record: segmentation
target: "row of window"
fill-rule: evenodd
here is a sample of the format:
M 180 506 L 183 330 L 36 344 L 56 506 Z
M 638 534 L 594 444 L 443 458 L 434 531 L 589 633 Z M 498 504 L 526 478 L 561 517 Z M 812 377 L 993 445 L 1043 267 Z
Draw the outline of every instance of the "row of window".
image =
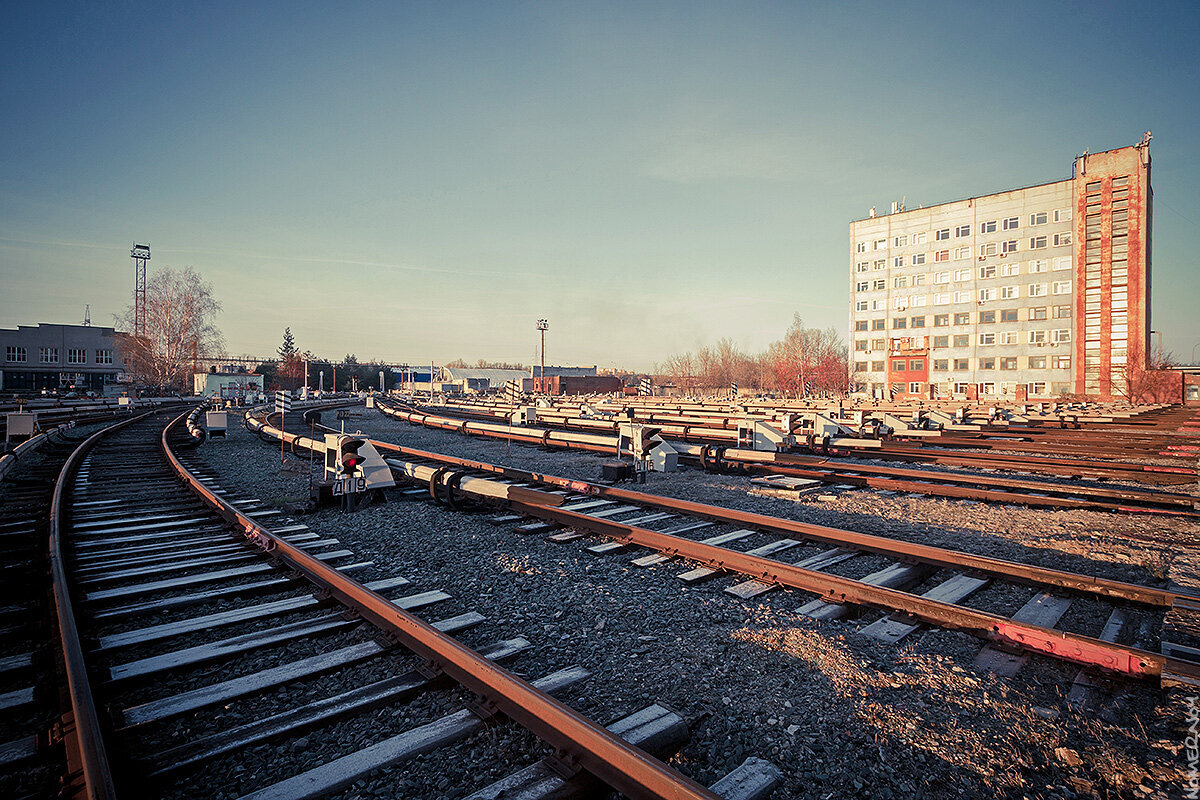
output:
M 893 329 L 924 328 L 930 319 L 933 327 L 972 325 L 972 312 L 959 312 L 952 314 L 938 314 L 928 318 L 924 315 L 892 318 Z M 1072 319 L 1072 306 L 1068 305 L 1028 308 L 1027 321 L 1042 321 L 1050 319 Z M 1006 323 L 1022 321 L 1019 313 L 1021 309 L 980 310 L 974 320 L 978 324 Z M 886 319 L 878 318 L 873 320 L 856 320 L 854 324 L 855 333 L 870 330 L 886 330 Z
M 1067 343 L 1071 342 L 1071 329 L 1044 329 L 1025 331 L 1025 341 L 1032 345 Z M 997 332 L 993 331 L 975 333 L 977 344 L 981 346 L 1006 345 L 1017 345 L 1022 343 L 1021 331 L 1014 330 Z M 971 347 L 972 334 L 936 335 L 931 338 L 931 348 L 935 349 Z M 874 350 L 882 350 L 886 345 L 883 339 L 874 340 L 856 339 L 855 344 L 855 352 L 870 352 Z
M 1069 207 L 1049 212 L 1032 212 L 1028 218 L 1030 227 L 1046 224 L 1052 220 L 1057 223 L 1072 220 L 1072 211 Z M 999 220 L 990 220 L 979 223 L 979 234 L 995 233 L 998 229 L 1006 231 L 1019 229 L 1022 218 L 1018 215 Z M 964 224 L 933 231 L 934 241 L 945 241 L 954 238 L 963 238 L 971 235 L 971 224 Z M 893 247 L 902 247 L 927 243 L 928 239 L 928 232 L 919 232 L 914 234 L 898 235 L 893 238 Z M 888 243 L 887 236 L 870 240 L 864 240 L 857 243 L 855 252 L 864 253 L 869 249 L 875 251 L 887 249 Z
M 980 289 L 975 292 L 969 290 L 932 294 L 932 303 L 928 303 L 929 295 L 915 295 L 893 296 L 890 307 L 898 311 L 904 311 L 910 309 L 923 308 L 928 305 L 939 306 L 968 304 L 977 301 L 982 303 L 1000 300 L 1015 300 L 1023 297 L 1019 286 Z M 1071 295 L 1072 291 L 1070 280 L 1051 284 L 1045 283 L 1027 285 L 1024 296 L 1030 298 Z M 855 300 L 855 312 L 880 311 L 887 309 L 889 305 L 884 297 L 873 300 Z
M 958 394 L 966 394 L 971 386 L 975 386 L 981 396 L 996 395 L 997 382 L 982 382 L 977 384 L 946 381 L 927 384 L 923 382 L 907 382 L 907 392 L 914 394 L 923 394 L 927 388 L 932 388 L 940 395 L 951 391 Z M 1044 381 L 1033 381 L 1021 384 L 1014 382 L 999 382 L 1000 395 L 1013 395 L 1019 385 L 1025 385 L 1030 397 L 1047 396 L 1047 387 L 1049 384 L 1049 395 L 1060 395 L 1070 391 L 1071 385 L 1069 381 L 1053 381 L 1048 383 Z M 904 393 L 906 383 L 890 383 L 890 390 L 896 394 Z M 873 383 L 869 385 L 875 389 L 883 389 L 885 385 L 881 383 Z
M 1072 269 L 1072 256 L 1061 256 L 1050 259 L 1035 259 L 1025 263 L 1026 271 L 1030 274 L 1046 272 L 1050 268 L 1057 271 Z M 1010 262 L 1001 264 L 988 264 L 978 267 L 978 276 L 982 279 L 1017 276 L 1021 274 L 1022 262 Z M 866 261 L 856 262 L 855 271 L 860 274 L 872 271 L 884 271 L 887 267 L 885 258 L 872 262 Z M 972 268 L 958 268 L 953 273 L 953 281 L 970 281 L 973 276 Z M 951 271 L 932 272 L 933 283 L 949 283 L 951 279 Z M 915 254 L 908 266 L 920 266 L 925 264 L 925 254 Z M 906 264 L 905 257 L 901 256 L 893 259 L 893 268 L 904 268 Z M 926 274 L 896 277 L 911 278 L 915 281 L 914 285 L 925 282 Z M 961 259 L 970 257 L 969 253 L 955 257 Z
M 1042 369 L 1068 370 L 1071 366 L 1071 355 L 1062 356 L 994 357 L 981 357 L 974 360 L 976 370 L 993 370 L 1014 371 L 1022 368 L 1035 370 Z M 930 361 L 932 372 L 965 371 L 972 369 L 972 359 L 968 358 L 940 359 L 936 358 Z M 923 372 L 925 368 L 925 359 L 891 359 L 890 367 L 892 373 L 909 372 Z M 855 361 L 854 372 L 884 372 L 889 364 L 883 360 L 875 361 Z M 1021 360 L 1025 361 L 1025 367 L 1021 366 Z
M 24 363 L 28 361 L 27 349 L 22 346 L 6 346 L 6 361 L 10 363 Z M 68 348 L 66 352 L 66 364 L 81 365 L 87 364 L 87 350 L 83 348 Z M 59 347 L 41 347 L 39 351 L 39 361 L 43 364 L 54 364 L 59 363 Z M 114 364 L 114 355 L 112 349 L 96 349 L 94 357 L 94 364 Z
M 1064 280 L 1044 283 L 1028 284 L 1026 294 L 1030 297 L 1044 296 L 1048 293 L 1059 295 L 1071 293 L 1072 281 Z M 978 300 L 983 301 L 999 299 L 1013 299 L 1021 296 L 1020 285 L 982 288 L 978 290 Z M 955 303 L 972 302 L 972 290 L 959 290 L 954 292 L 941 292 L 934 295 L 934 305 L 946 305 L 951 303 L 952 296 Z M 855 287 L 855 292 L 883 291 L 887 289 L 886 279 L 877 279 L 872 281 L 858 281 Z M 908 305 L 925 305 L 924 296 L 911 296 L 893 297 L 893 307 L 902 307 Z M 907 276 L 895 276 L 892 281 L 892 289 L 910 288 Z M 914 281 L 911 286 L 916 287 L 923 285 L 923 281 Z M 865 306 L 856 310 L 866 310 Z

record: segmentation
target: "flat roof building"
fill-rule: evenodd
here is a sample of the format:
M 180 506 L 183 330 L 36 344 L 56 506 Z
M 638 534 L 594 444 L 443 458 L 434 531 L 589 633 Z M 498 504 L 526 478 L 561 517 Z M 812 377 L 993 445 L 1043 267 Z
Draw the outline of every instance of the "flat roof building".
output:
M 1070 179 L 905 211 L 854 221 L 850 223 L 850 365 L 852 382 L 878 396 L 904 399 L 961 396 L 971 399 L 995 397 L 1013 400 L 1069 394 L 1104 399 L 1124 398 L 1147 367 L 1150 321 L 1149 315 L 1151 204 L 1149 134 L 1138 145 L 1076 157 Z
M 43 323 L 36 325 L 21 325 L 14 329 L 0 329 L 0 392 L 33 393 L 43 390 L 73 390 L 102 392 L 105 386 L 118 383 L 124 376 L 124 368 L 117 343 L 120 334 L 110 327 Z

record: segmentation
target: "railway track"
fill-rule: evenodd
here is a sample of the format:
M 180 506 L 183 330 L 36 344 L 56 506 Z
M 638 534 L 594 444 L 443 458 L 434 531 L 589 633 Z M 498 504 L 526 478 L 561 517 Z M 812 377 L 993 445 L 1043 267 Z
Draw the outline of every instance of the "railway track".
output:
M 1178 472 L 1149 473 L 1146 467 L 1097 469 L 1091 461 L 1079 466 L 1056 459 L 1047 459 L 1057 478 L 1040 480 L 939 469 L 920 470 L 881 463 L 891 460 L 926 462 L 936 467 L 979 468 L 995 461 L 979 462 L 970 455 L 940 457 L 922 450 L 900 456 L 885 448 L 875 449 L 854 460 L 805 454 L 764 452 L 737 448 L 694 447 L 677 446 L 681 460 L 710 470 L 747 472 L 761 476 L 787 476 L 824 484 L 916 493 L 923 495 L 1052 508 L 1073 508 L 1132 513 L 1150 513 L 1192 516 L 1197 514 L 1196 496 L 1157 489 L 1097 485 L 1095 481 L 1112 478 L 1116 469 L 1123 477 L 1153 475 L 1168 482 L 1195 478 Z M 617 435 L 573 434 L 548 428 L 536 429 L 461 420 L 377 402 L 377 408 L 387 416 L 427 427 L 551 447 L 577 449 L 610 456 L 616 453 Z M 787 488 L 781 481 L 777 488 Z
M 529 796 L 574 796 L 598 781 L 633 798 L 762 798 L 778 778 L 770 765 L 752 758 L 712 788 L 702 787 L 647 753 L 669 754 L 686 735 L 686 722 L 671 710 L 654 703 L 603 728 L 554 698 L 586 681 L 587 670 L 570 665 L 526 681 L 500 666 L 530 648 L 528 640 L 516 635 L 466 646 L 486 618 L 473 609 L 442 612 L 456 601 L 438 588 L 418 587 L 407 576 L 383 575 L 367 581 L 374 567 L 340 544 L 222 482 L 187 449 L 195 443 L 183 430 L 184 414 L 169 420 L 158 414 L 97 433 L 70 452 L 55 482 L 49 521 L 50 559 L 67 705 L 63 734 L 67 762 L 62 791 L 67 796 L 312 798 L 348 787 L 385 767 L 408 764 L 414 756 L 463 740 L 506 719 L 527 729 L 556 754 L 506 778 L 502 785 L 531 787 Z M 486 786 L 471 797 L 494 797 L 499 788 Z
M 49 511 L 55 483 L 63 463 L 87 436 L 62 426 L 14 456 L 0 488 L 0 596 L 0 680 L 5 688 L 0 691 L 0 793 L 6 797 L 52 796 L 58 792 L 60 780 L 65 771 L 65 757 L 59 734 L 63 727 L 55 678 L 56 652 L 51 645 L 51 615 L 44 583 L 48 568 L 45 542 L 49 524 Z
M 1122 422 L 1108 420 L 1103 427 L 1055 429 L 1038 426 L 975 424 L 951 427 L 937 432 L 898 429 L 884 442 L 835 441 L 828 454 L 942 465 L 1028 471 L 1043 474 L 1173 484 L 1195 482 L 1197 475 L 1193 465 L 1200 449 L 1195 430 L 1186 425 L 1195 415 L 1185 408 L 1145 415 L 1154 418 Z M 613 435 L 619 422 L 630 421 L 624 412 L 632 413 L 632 421 L 661 428 L 663 435 L 679 442 L 737 448 L 739 424 L 748 418 L 777 423 L 781 411 L 730 415 L 728 408 L 718 416 L 682 416 L 639 407 L 620 408 L 602 404 L 611 416 L 607 420 L 582 416 L 577 409 L 538 409 L 538 428 L 554 430 L 560 441 L 587 445 L 591 435 Z M 448 404 L 431 408 L 411 409 L 431 415 L 505 425 L 514 408 L 505 406 Z M 1142 465 L 1129 462 L 1139 458 L 1163 463 Z
M 563 543 L 598 537 L 587 549 L 598 555 L 627 557 L 632 567 L 666 570 L 687 562 L 677 578 L 686 583 L 729 578 L 728 593 L 746 599 L 779 589 L 800 590 L 797 609 L 817 619 L 857 617 L 863 634 L 896 644 L 926 625 L 968 632 L 988 641 L 978 658 L 988 669 L 1015 670 L 1034 652 L 1091 669 L 1170 684 L 1200 682 L 1200 664 L 1165 652 L 1182 652 L 1154 639 L 1166 613 L 1200 613 L 1200 598 L 1181 591 L 1121 582 L 665 497 L 458 458 L 373 440 L 398 478 L 418 486 L 409 492 L 453 507 L 473 500 L 502 506 L 505 512 L 493 518 L 523 534 L 541 534 Z M 247 423 L 301 451 L 322 446 L 300 433 L 282 432 L 251 416 Z M 988 612 L 989 593 L 1009 595 L 1018 586 L 1026 599 L 1010 614 Z M 1055 626 L 1076 617 L 1095 621 L 1090 631 Z

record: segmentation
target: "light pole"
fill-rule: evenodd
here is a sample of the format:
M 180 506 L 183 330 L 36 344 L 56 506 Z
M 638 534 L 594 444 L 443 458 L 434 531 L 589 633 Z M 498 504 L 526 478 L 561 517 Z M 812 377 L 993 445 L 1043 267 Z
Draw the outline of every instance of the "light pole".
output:
M 545 392 L 544 376 L 545 354 L 545 334 L 549 327 L 547 319 L 537 319 L 536 328 L 540 333 L 541 337 L 540 379 L 540 391 Z

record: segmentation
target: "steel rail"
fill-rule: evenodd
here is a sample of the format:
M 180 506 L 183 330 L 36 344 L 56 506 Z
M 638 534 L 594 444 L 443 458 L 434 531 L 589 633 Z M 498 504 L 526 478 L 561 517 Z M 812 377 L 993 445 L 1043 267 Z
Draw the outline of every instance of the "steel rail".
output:
M 103 728 L 93 694 L 85 656 L 76 621 L 66 567 L 63 536 L 66 491 L 83 458 L 100 439 L 158 412 L 153 410 L 111 425 L 91 435 L 74 450 L 61 468 L 51 500 L 49 535 L 49 557 L 56 617 L 73 723 L 65 733 L 74 740 L 74 748 L 68 748 L 68 753 L 77 754 L 86 796 L 91 800 L 115 800 L 118 796 L 108 755 Z
M 1164 670 L 1200 680 L 1200 666 L 1148 651 L 1047 627 L 1017 622 L 1009 618 L 866 583 L 672 535 L 574 512 L 563 508 L 528 505 L 515 501 L 512 510 L 531 516 L 600 534 L 625 544 L 642 546 L 670 556 L 679 557 L 716 569 L 741 573 L 761 582 L 800 589 L 819 595 L 825 602 L 839 604 L 852 603 L 869 606 L 948 629 L 964 631 L 1012 647 L 1054 656 L 1060 659 L 1144 679 L 1162 678 Z
M 759 581 L 810 591 L 830 603 L 866 605 L 944 628 L 964 631 L 999 643 L 1138 678 L 1161 678 L 1164 671 L 1200 680 L 1200 665 L 1096 638 L 1046 627 L 1016 622 L 1008 618 L 769 559 L 562 508 L 512 499 L 508 502 L 512 511 L 608 537 L 625 544 L 645 547 L 670 556 L 688 559 L 715 569 L 737 572 Z M 1110 599 L 1117 599 L 1164 608 L 1194 604 L 1199 598 L 1175 592 L 1058 571 L 858 533 L 618 489 L 430 453 L 372 440 L 376 447 L 412 457 L 429 458 L 465 468 L 494 472 L 507 478 L 552 483 L 584 494 L 671 509 L 694 516 L 781 532 L 791 532 L 809 538 L 945 568 L 980 572 L 1008 580 L 1063 588 Z
M 167 435 L 186 415 L 181 415 L 164 429 L 160 443 L 174 471 L 221 516 L 242 531 L 246 539 L 290 567 L 363 616 L 427 662 L 432 669 L 445 673 L 479 697 L 482 706 L 495 708 L 564 754 L 562 760 L 579 766 L 619 792 L 639 800 L 718 800 L 717 795 L 578 713 L 455 640 L 291 544 L 274 535 L 213 492 L 188 471 L 171 450 Z
M 917 561 L 943 568 L 973 571 L 1008 580 L 1039 586 L 1052 586 L 1106 599 L 1114 599 L 1167 609 L 1180 599 L 1199 599 L 1190 595 L 1142 585 L 1110 580 L 872 535 L 645 493 L 419 450 L 373 439 L 375 448 L 414 458 L 431 460 L 463 468 L 493 473 L 511 480 L 535 482 L 557 486 L 586 495 L 664 509 L 691 516 L 783 534 L 793 534 L 834 545 L 846 546 L 906 561 Z M 547 508 L 545 504 L 526 504 L 530 507 Z M 582 514 L 581 519 L 593 519 Z
M 988 488 L 982 488 L 980 476 L 932 472 L 858 464 L 839 464 L 822 459 L 780 454 L 773 457 L 762 458 L 753 453 L 726 450 L 722 455 L 723 460 L 740 464 L 757 473 L 790 475 L 829 483 L 853 485 L 897 491 L 919 492 L 936 496 L 987 500 L 993 502 L 1022 504 L 1032 506 L 1188 516 L 1196 516 L 1198 499 L 1192 496 L 1176 493 L 1122 490 L 1020 481 L 987 476 Z
M 833 452 L 868 458 L 976 468 L 991 467 L 1010 470 L 1014 469 L 1062 475 L 1090 474 L 1099 477 L 1117 477 L 1151 483 L 1188 483 L 1197 471 L 1190 467 L 1124 464 L 1101 460 L 1053 457 L 991 451 L 984 453 L 964 453 L 951 447 L 938 451 L 936 442 L 923 446 L 892 441 L 865 451 L 852 445 L 834 444 Z M 392 416 L 406 416 L 410 422 L 447 430 L 459 429 L 514 441 L 535 442 L 535 433 L 514 433 L 512 426 L 482 422 L 464 422 L 418 410 L 408 411 L 392 409 Z M 543 438 L 536 440 L 573 449 L 582 449 L 602 452 L 616 449 L 605 436 L 546 428 L 525 428 L 539 432 Z M 661 426 L 663 434 L 680 437 L 686 442 L 711 440 L 715 442 L 736 441 L 737 431 L 685 427 Z M 714 430 L 719 430 L 719 436 L 710 436 Z M 971 447 L 965 443 L 959 443 L 956 447 Z M 387 405 L 380 404 L 380 408 L 386 411 Z
M 780 533 L 797 535 L 834 545 L 847 546 L 902 560 L 917 561 L 943 568 L 972 571 L 1036 586 L 1052 586 L 1106 599 L 1115 599 L 1161 608 L 1170 608 L 1179 600 L 1193 602 L 1200 597 L 1142 585 L 1110 580 L 872 535 L 645 493 L 415 449 L 376 439 L 370 440 L 377 449 L 405 456 L 498 475 L 510 480 L 548 484 L 586 495 L 675 511 L 690 516 Z M 540 501 L 526 505 L 545 507 L 552 504 Z
M 837 465 L 821 458 L 822 468 L 858 472 L 883 472 L 894 470 L 904 476 L 887 482 L 887 488 L 921 492 L 935 496 L 981 499 L 993 502 L 1016 503 L 1040 507 L 1093 509 L 1131 513 L 1195 513 L 1193 497 L 1177 494 L 1139 493 L 1134 490 L 1096 489 L 1095 496 L 1152 504 L 1184 506 L 1182 510 L 1144 508 L 1077 496 L 1083 493 L 1081 489 L 1031 483 L 1005 478 L 989 478 L 998 486 L 1068 496 L 1064 498 L 955 486 L 977 480 L 967 476 L 856 464 Z M 415 411 L 406 411 L 377 403 L 380 412 L 388 416 L 432 428 L 521 442 L 608 454 L 616 453 L 616 436 L 605 437 L 533 428 L 530 433 L 519 433 L 521 428 L 507 428 L 486 423 L 456 421 L 451 418 Z M 734 449 L 725 451 L 722 458 L 750 466 L 759 463 L 769 464 L 768 471 L 800 473 L 804 465 L 811 465 L 813 457 L 793 454 L 762 454 Z M 874 484 L 887 478 L 860 479 L 839 477 L 835 482 Z M 914 478 L 919 475 L 923 485 L 905 482 L 902 478 Z M 697 458 L 690 453 L 681 453 L 681 458 Z M 872 457 L 885 451 L 871 450 Z M 804 477 L 822 478 L 814 473 Z

